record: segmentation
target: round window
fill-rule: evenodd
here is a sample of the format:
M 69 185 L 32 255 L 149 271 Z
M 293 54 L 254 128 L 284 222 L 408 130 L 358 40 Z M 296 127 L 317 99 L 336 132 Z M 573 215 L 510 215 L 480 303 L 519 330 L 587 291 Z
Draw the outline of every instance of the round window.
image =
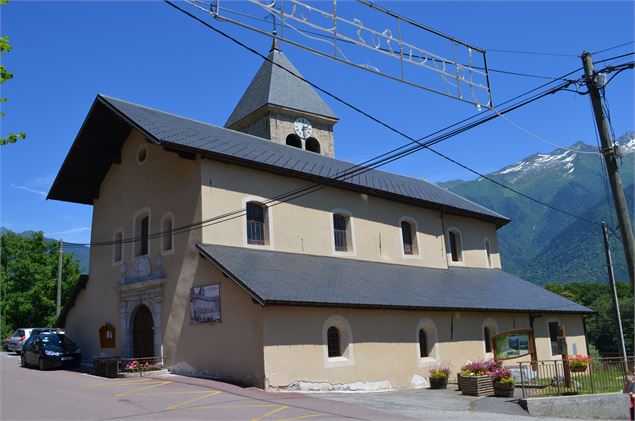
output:
M 143 164 L 146 160 L 147 159 L 148 151 L 147 145 L 143 144 L 138 148 L 137 153 L 137 162 L 139 165 Z

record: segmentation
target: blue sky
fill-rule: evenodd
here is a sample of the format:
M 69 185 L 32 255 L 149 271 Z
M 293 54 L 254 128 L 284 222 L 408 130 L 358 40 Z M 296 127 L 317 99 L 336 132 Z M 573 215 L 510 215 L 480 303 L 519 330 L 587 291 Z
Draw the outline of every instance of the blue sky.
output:
M 1 148 L 1 225 L 17 231 L 43 230 L 51 237 L 78 242 L 89 241 L 92 207 L 44 199 L 97 93 L 101 93 L 222 126 L 262 61 L 160 1 L 128 2 L 26 2 L 14 0 L 1 9 L 1 35 L 9 35 L 14 50 L 4 56 L 2 61 L 16 76 L 2 87 L 2 96 L 8 97 L 1 129 L 3 136 L 12 131 L 26 131 L 29 139 Z M 560 55 L 533 55 L 488 51 L 487 56 L 490 68 L 555 77 L 580 67 L 579 54 L 584 50 L 597 51 L 633 40 L 633 2 L 515 2 L 412 2 L 379 2 L 401 14 L 487 50 L 511 50 L 549 52 Z M 281 48 L 306 78 L 417 138 L 478 112 L 475 107 L 319 57 L 284 44 Z M 554 150 L 500 119 L 471 130 L 439 145 L 439 150 L 480 171 L 491 172 L 534 153 Z M 562 91 L 508 115 L 516 123 L 557 144 L 568 145 L 580 140 L 595 144 L 595 133 L 588 97 Z M 403 144 L 405 140 L 332 100 L 324 98 L 341 119 L 335 129 L 336 157 L 357 163 Z M 474 177 L 469 173 L 423 150 L 384 168 L 390 171 L 436 181 Z M 619 74 L 606 89 L 616 134 L 634 129 L 633 70 Z M 490 78 L 495 104 L 543 83 L 541 79 L 491 73 Z M 271 40 L 224 22 L 214 25 L 267 54 Z M 593 56 L 596 61 L 634 50 L 632 44 Z M 366 23 L 372 23 L 370 15 L 362 14 Z M 320 2 L 317 7 L 328 7 L 329 2 Z

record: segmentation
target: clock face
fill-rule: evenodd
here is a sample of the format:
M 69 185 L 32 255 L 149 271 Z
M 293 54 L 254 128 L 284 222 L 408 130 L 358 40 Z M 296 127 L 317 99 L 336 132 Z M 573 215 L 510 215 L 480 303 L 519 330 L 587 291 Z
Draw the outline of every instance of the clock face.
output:
M 312 132 L 312 128 L 311 124 L 309 120 L 305 118 L 296 118 L 294 125 L 294 130 L 297 135 L 303 139 L 306 139 L 311 136 Z

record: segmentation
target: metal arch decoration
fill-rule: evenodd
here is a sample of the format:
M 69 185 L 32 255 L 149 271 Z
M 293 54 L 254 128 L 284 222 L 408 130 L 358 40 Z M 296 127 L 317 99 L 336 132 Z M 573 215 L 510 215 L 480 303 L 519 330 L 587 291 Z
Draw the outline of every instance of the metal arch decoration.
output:
M 185 0 L 189 4 L 212 15 L 215 19 L 234 24 L 334 60 L 351 65 L 406 84 L 475 105 L 479 108 L 492 108 L 492 102 L 485 50 L 466 43 L 383 8 L 367 0 L 338 4 L 336 0 L 332 0 L 330 8 L 319 8 L 299 0 L 249 0 L 240 3 L 221 0 Z M 375 23 L 375 29 L 357 17 L 349 18 L 343 17 L 342 7 L 351 9 L 352 5 L 362 5 L 375 13 L 363 19 L 383 22 Z M 424 49 L 414 42 L 427 42 L 430 46 Z M 274 31 L 269 30 L 273 20 Z

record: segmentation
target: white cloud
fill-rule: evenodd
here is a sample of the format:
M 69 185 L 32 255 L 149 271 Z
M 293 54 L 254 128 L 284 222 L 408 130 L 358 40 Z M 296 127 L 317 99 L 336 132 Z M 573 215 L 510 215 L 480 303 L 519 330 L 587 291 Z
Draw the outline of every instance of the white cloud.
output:
M 22 190 L 31 193 L 39 195 L 43 197 L 46 197 L 47 193 L 44 191 L 39 190 L 20 185 L 11 184 L 10 186 L 14 188 Z
M 74 228 L 62 231 L 54 232 L 46 232 L 45 235 L 46 237 L 64 235 L 73 234 L 81 232 L 90 231 L 91 227 L 76 227 L 78 228 Z

